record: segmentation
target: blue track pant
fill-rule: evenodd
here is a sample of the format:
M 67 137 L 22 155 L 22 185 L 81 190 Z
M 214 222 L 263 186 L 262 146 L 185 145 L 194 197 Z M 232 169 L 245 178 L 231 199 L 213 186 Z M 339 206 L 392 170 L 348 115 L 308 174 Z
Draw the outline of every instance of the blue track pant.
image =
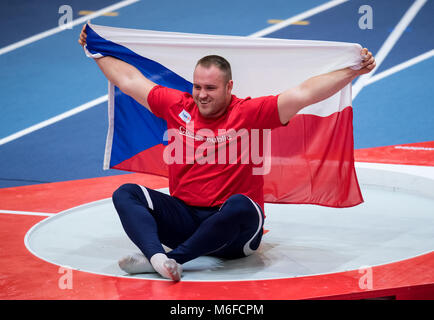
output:
M 259 205 L 246 196 L 240 194 L 236 194 L 227 199 L 221 207 L 196 207 L 187 205 L 182 201 L 176 198 L 160 192 L 134 184 L 124 184 L 113 193 L 113 203 L 119 215 L 123 228 L 130 239 L 144 254 L 149 260 L 155 253 L 165 253 L 162 244 L 172 249 L 166 255 L 181 264 L 204 255 L 210 255 L 228 259 L 244 257 L 254 252 L 259 246 L 263 232 L 264 215 Z

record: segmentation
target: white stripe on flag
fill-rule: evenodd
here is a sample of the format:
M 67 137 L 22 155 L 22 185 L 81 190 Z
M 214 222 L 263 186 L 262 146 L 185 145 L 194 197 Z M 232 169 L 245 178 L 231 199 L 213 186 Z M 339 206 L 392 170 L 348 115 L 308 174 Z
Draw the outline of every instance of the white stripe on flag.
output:
M 192 83 L 192 74 L 196 61 L 208 54 L 216 54 L 226 57 L 230 62 L 233 68 L 233 79 L 235 84 L 233 93 L 239 97 L 255 97 L 278 94 L 299 84 L 304 80 L 316 75 L 338 69 L 359 64 L 361 60 L 360 54 L 361 46 L 353 43 L 339 43 L 328 41 L 317 41 L 257 38 L 226 36 L 196 35 L 116 28 L 91 25 L 91 27 L 98 35 L 107 40 L 123 46 L 138 55 L 157 62 L 186 80 Z M 328 116 L 351 105 L 350 89 L 346 87 L 340 92 L 326 100 L 305 109 L 301 113 L 322 116 Z M 256 65 L 253 72 L 251 65 Z M 300 69 L 300 62 L 304 67 Z M 262 85 L 267 81 L 267 86 Z

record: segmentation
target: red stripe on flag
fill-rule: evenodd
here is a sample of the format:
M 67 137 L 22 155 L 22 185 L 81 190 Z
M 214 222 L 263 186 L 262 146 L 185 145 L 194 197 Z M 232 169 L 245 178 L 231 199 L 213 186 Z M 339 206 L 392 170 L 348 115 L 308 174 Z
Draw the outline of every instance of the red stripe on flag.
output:
M 168 168 L 167 164 L 163 161 L 163 157 L 164 145 L 159 144 L 141 152 L 130 158 L 112 167 L 114 169 L 129 171 L 134 172 L 148 173 L 162 176 L 167 177 L 168 175 Z
M 333 207 L 348 207 L 357 205 L 363 202 L 363 198 L 359 186 L 354 166 L 354 155 L 353 128 L 352 124 L 353 114 L 351 106 L 326 117 L 302 114 L 294 117 L 288 126 L 274 130 L 271 137 L 272 149 L 272 164 L 270 173 L 265 177 L 264 194 L 266 202 L 284 203 L 315 204 Z
M 354 152 L 352 119 L 353 115 L 351 106 L 326 117 L 305 114 L 297 115 L 293 118 L 288 126 L 272 130 L 271 143 L 272 156 L 270 173 L 264 176 L 264 201 L 271 203 L 298 203 L 315 204 L 333 207 L 348 207 L 357 205 L 363 202 L 363 198 L 358 183 L 354 166 Z M 113 167 L 115 169 L 137 172 L 142 172 L 167 176 L 167 165 L 163 162 L 162 154 L 164 149 L 164 145 L 157 145 Z

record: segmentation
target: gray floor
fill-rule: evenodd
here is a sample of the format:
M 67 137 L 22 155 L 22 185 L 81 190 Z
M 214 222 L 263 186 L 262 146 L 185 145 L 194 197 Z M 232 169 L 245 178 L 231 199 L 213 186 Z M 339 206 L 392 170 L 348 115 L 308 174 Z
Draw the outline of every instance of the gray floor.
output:
M 382 170 L 359 169 L 358 174 L 361 185 L 365 203 L 352 208 L 338 209 L 307 205 L 278 205 L 266 204 L 267 219 L 264 226 L 271 231 L 264 236 L 260 249 L 253 255 L 242 259 L 227 261 L 209 257 L 202 257 L 184 264 L 183 281 L 218 281 L 276 279 L 337 272 L 378 265 L 401 260 L 432 251 L 434 247 L 434 179 Z M 46 219 L 31 229 L 26 236 L 26 245 L 31 252 L 42 259 L 55 264 L 93 273 L 129 277 L 117 266 L 117 260 L 124 255 L 139 251 L 126 236 L 110 199 L 106 199 L 68 210 Z M 140 274 L 132 277 L 150 279 L 161 279 L 155 274 Z

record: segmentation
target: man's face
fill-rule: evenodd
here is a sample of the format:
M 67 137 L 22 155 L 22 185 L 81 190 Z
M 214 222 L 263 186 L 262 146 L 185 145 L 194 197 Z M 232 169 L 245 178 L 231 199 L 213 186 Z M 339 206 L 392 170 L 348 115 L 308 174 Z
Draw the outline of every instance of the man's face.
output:
M 214 118 L 218 117 L 224 113 L 231 100 L 231 92 L 233 85 L 232 79 L 228 82 L 226 82 L 223 72 L 216 66 L 212 65 L 208 68 L 201 65 L 198 65 L 195 70 L 193 76 L 193 98 L 199 109 L 201 115 L 207 118 Z

